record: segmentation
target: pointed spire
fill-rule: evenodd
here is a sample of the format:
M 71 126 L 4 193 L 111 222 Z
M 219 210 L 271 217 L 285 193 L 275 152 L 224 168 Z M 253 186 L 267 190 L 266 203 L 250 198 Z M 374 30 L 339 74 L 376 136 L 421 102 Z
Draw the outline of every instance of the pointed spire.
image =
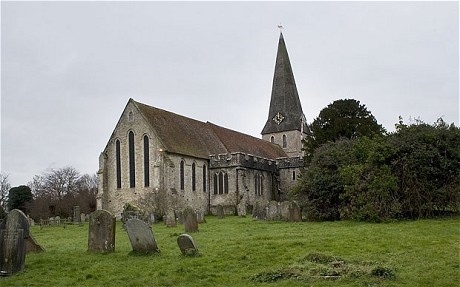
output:
M 280 34 L 274 74 L 271 98 L 268 119 L 262 131 L 262 134 L 274 133 L 293 130 L 303 131 L 303 122 L 304 116 L 298 94 L 292 69 L 282 32 Z

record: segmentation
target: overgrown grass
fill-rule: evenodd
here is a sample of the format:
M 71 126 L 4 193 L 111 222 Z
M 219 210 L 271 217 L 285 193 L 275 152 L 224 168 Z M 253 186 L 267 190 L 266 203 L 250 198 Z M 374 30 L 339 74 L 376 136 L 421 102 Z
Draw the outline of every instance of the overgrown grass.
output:
M 227 217 L 221 220 L 214 217 L 206 217 L 207 223 L 199 225 L 199 232 L 191 234 L 198 246 L 201 257 L 183 257 L 176 243 L 177 238 L 184 230 L 182 224 L 172 229 L 157 223 L 152 228 L 161 252 L 160 256 L 130 256 L 131 248 L 127 234 L 117 222 L 116 252 L 104 255 L 86 253 L 88 225 L 44 228 L 32 227 L 32 233 L 38 242 L 45 248 L 47 252 L 27 255 L 25 272 L 10 277 L 0 278 L 0 286 L 458 286 L 459 277 L 460 218 L 452 218 L 376 224 L 352 222 L 294 223 L 256 221 L 250 218 Z

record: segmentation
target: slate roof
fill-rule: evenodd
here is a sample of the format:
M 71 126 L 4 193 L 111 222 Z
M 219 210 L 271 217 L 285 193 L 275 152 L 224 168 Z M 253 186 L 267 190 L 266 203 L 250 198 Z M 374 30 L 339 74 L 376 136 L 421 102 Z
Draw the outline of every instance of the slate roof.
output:
M 301 119 L 305 119 L 298 94 L 292 69 L 289 58 L 282 32 L 279 39 L 277 55 L 274 74 L 272 90 L 270 105 L 268 119 L 262 131 L 262 134 L 266 134 L 294 130 L 301 130 Z M 284 117 L 279 125 L 273 120 L 278 112 Z M 303 130 L 306 131 L 307 129 L 304 122 Z
M 249 154 L 270 159 L 274 159 L 287 156 L 280 146 L 271 143 L 266 141 L 207 122 L 203 122 L 196 120 L 154 107 L 140 103 L 130 99 L 137 107 L 158 137 L 168 152 L 186 155 L 201 158 L 207 158 L 211 155 L 238 152 Z

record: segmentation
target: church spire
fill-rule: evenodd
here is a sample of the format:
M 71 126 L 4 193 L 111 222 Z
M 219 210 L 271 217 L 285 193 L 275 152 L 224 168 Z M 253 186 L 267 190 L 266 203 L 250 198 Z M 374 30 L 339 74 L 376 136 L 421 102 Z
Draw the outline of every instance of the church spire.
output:
M 262 135 L 281 132 L 297 130 L 303 132 L 305 127 L 305 117 L 303 113 L 295 82 L 287 50 L 282 32 L 280 34 L 274 74 L 271 98 L 268 119 L 262 131 Z

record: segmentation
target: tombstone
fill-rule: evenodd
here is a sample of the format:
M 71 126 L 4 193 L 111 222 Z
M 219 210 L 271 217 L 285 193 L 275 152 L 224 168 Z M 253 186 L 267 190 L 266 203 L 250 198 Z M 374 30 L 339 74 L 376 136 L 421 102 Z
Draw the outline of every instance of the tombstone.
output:
M 177 225 L 176 216 L 174 210 L 169 210 L 165 216 L 165 223 L 167 227 L 176 227 Z
M 247 209 L 246 202 L 247 201 L 243 200 L 237 205 L 237 210 L 238 216 L 245 217 L 246 217 L 247 213 Z
M 265 220 L 266 216 L 266 203 L 259 201 L 257 201 L 253 209 L 253 218 L 261 220 Z
M 127 221 L 125 225 L 128 236 L 130 240 L 133 252 L 140 254 L 145 254 L 160 253 L 159 249 L 154 238 L 151 228 L 148 224 L 141 220 L 136 218 L 132 218 Z
M 280 203 L 275 201 L 270 201 L 267 207 L 266 208 L 266 220 L 270 220 L 271 221 L 276 220 L 280 220 L 280 214 L 279 207 Z
M 38 243 L 32 235 L 33 234 L 29 234 L 29 238 L 25 239 L 26 250 L 26 254 L 33 253 L 38 253 L 43 252 L 45 251 L 43 247 Z
M 183 255 L 186 256 L 195 257 L 200 256 L 200 254 L 196 245 L 193 239 L 190 235 L 186 234 L 182 234 L 177 238 L 177 242 L 180 249 Z
M 183 215 L 184 221 L 185 232 L 194 232 L 198 231 L 198 224 L 196 214 L 194 210 L 189 207 L 184 210 L 182 214 Z
M 97 252 L 104 253 L 113 252 L 115 249 L 115 231 L 116 223 L 115 218 L 112 214 L 105 210 L 98 210 L 90 214 L 89 222 L 88 243 L 88 252 Z
M 282 201 L 280 205 L 280 214 L 281 220 L 285 221 L 289 221 L 290 215 L 290 208 L 291 202 L 287 201 Z
M 79 224 L 81 223 L 81 219 L 80 206 L 74 206 L 73 209 L 73 223 L 75 224 Z
M 302 216 L 301 209 L 297 202 L 296 201 L 292 201 L 290 205 L 289 212 L 289 221 L 294 222 L 301 222 L 302 220 Z
M 203 211 L 199 211 L 196 213 L 197 217 L 197 222 L 198 224 L 202 223 L 206 223 L 205 217 L 205 213 Z
M 17 209 L 13 209 L 7 216 L 6 221 L 3 221 L 0 228 L 0 275 L 5 276 L 11 275 L 23 271 L 25 266 L 26 245 L 25 240 L 30 237 L 29 225 L 29 221 L 23 212 Z
M 82 223 L 86 221 L 86 215 L 83 213 L 81 213 L 80 218 L 80 220 Z
M 223 206 L 219 204 L 219 206 L 218 204 L 216 208 L 217 210 L 217 217 L 220 219 L 224 219 L 224 210 Z

